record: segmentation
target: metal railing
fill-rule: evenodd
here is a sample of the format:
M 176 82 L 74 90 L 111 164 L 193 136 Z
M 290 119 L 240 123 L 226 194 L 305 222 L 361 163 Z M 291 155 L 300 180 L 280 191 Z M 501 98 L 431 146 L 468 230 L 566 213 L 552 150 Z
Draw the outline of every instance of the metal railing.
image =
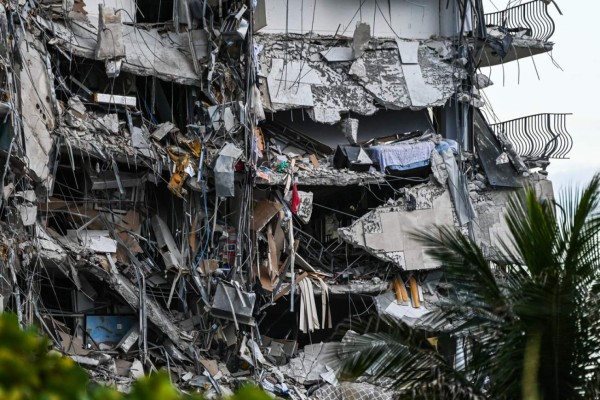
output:
M 503 134 L 514 146 L 518 154 L 527 159 L 547 159 L 552 158 L 556 159 L 565 158 L 571 149 L 573 144 L 572 138 L 568 132 L 566 126 L 566 116 L 572 114 L 554 114 L 547 113 L 543 114 L 537 114 L 490 125 L 496 135 Z
M 553 35 L 555 29 L 555 25 L 553 20 L 548 13 L 548 4 L 541 0 L 535 0 L 497 12 L 485 14 L 485 20 L 486 26 L 499 26 L 507 29 L 512 32 L 525 31 L 524 37 L 546 41 Z

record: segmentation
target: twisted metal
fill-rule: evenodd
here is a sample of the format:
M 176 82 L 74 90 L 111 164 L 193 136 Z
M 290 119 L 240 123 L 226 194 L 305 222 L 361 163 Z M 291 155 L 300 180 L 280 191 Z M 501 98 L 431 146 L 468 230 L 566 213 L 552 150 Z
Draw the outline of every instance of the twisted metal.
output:
M 540 0 L 535 0 L 497 12 L 485 14 L 485 20 L 486 26 L 500 26 L 514 32 L 526 29 L 525 37 L 543 41 L 547 41 L 553 34 L 555 29 L 555 25 L 553 20 L 548 13 L 548 4 Z
M 566 126 L 566 116 L 572 114 L 555 114 L 545 113 L 543 114 L 537 114 L 490 125 L 494 132 L 497 136 L 503 134 L 514 146 L 518 154 L 527 159 L 547 159 L 552 158 L 556 159 L 565 158 L 571 149 L 573 144 L 572 138 L 568 132 Z

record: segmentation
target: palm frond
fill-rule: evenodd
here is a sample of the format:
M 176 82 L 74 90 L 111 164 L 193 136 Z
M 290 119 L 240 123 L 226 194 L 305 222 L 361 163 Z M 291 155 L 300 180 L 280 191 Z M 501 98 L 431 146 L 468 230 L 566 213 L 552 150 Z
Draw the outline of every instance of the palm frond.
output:
M 342 378 L 350 379 L 365 375 L 375 382 L 392 378 L 391 388 L 406 393 L 417 393 L 441 396 L 444 393 L 453 393 L 457 399 L 474 399 L 483 398 L 476 388 L 440 354 L 428 340 L 425 332 L 411 328 L 398 319 L 382 316 L 375 324 L 371 323 L 355 326 L 360 332 L 349 331 L 342 342 L 335 349 L 337 357 L 342 360 L 340 372 Z
M 339 352 L 345 356 L 344 372 L 352 376 L 368 373 L 372 378 L 394 377 L 396 388 L 402 387 L 405 393 L 435 394 L 432 398 L 441 398 L 442 394 L 464 398 L 510 399 L 532 394 L 544 399 L 582 398 L 598 391 L 592 383 L 600 383 L 600 175 L 596 175 L 583 190 L 567 192 L 562 195 L 559 203 L 539 200 L 533 188 L 526 188 L 510 198 L 507 204 L 506 220 L 509 232 L 508 240 L 500 240 L 501 247 L 493 262 L 485 257 L 477 242 L 448 227 L 437 227 L 432 231 L 419 231 L 413 236 L 427 247 L 429 255 L 443 264 L 444 277 L 452 287 L 435 310 L 427 316 L 427 325 L 437 327 L 439 335 L 459 338 L 465 343 L 466 367 L 460 371 L 427 342 L 424 331 L 406 326 L 400 321 L 387 320 L 360 335 L 352 335 Z

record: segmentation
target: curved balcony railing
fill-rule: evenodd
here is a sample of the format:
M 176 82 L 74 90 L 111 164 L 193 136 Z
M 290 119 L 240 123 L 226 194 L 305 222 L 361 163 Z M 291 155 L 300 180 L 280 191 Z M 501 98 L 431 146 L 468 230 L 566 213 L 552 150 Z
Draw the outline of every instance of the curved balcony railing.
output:
M 565 158 L 571 149 L 573 144 L 572 138 L 568 132 L 566 126 L 566 116 L 572 114 L 537 114 L 490 125 L 496 135 L 503 134 L 514 146 L 518 154 L 527 159 L 547 159 L 552 158 L 556 159 Z
M 555 25 L 553 20 L 548 13 L 548 4 L 541 0 L 535 0 L 497 12 L 485 14 L 485 20 L 486 26 L 501 26 L 513 32 L 525 30 L 524 37 L 546 41 L 553 35 L 555 29 Z

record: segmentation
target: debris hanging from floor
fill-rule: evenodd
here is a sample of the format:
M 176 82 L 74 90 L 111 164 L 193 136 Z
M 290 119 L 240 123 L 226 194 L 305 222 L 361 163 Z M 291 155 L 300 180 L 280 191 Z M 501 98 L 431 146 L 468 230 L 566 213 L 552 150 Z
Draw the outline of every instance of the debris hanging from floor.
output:
M 253 381 L 276 396 L 297 399 L 390 399 L 394 394 L 382 388 L 383 382 L 338 382 L 336 363 L 325 357 L 337 326 L 346 319 L 360 321 L 372 312 L 394 316 L 415 327 L 440 302 L 448 289 L 442 266 L 432 261 L 410 233 L 436 225 L 453 225 L 483 244 L 490 259 L 507 231 L 503 216 L 509 192 L 531 182 L 543 197 L 554 195 L 545 170 L 552 155 L 566 156 L 571 140 L 566 130 L 530 133 L 514 124 L 489 124 L 480 110 L 485 104 L 479 90 L 493 83 L 477 67 L 530 55 L 513 49 L 529 45 L 535 53 L 551 50 L 551 43 L 524 28 L 489 25 L 479 11 L 460 0 L 390 1 L 385 9 L 372 0 L 358 6 L 339 0 L 304 5 L 273 0 L 169 0 L 158 6 L 151 0 L 45 0 L 0 2 L 0 239 L 0 309 L 14 311 L 22 324 L 37 324 L 56 349 L 86 368 L 95 381 L 127 391 L 135 379 L 163 368 L 180 389 L 213 398 L 231 393 L 240 382 Z M 526 155 L 522 143 L 511 143 L 529 137 Z

